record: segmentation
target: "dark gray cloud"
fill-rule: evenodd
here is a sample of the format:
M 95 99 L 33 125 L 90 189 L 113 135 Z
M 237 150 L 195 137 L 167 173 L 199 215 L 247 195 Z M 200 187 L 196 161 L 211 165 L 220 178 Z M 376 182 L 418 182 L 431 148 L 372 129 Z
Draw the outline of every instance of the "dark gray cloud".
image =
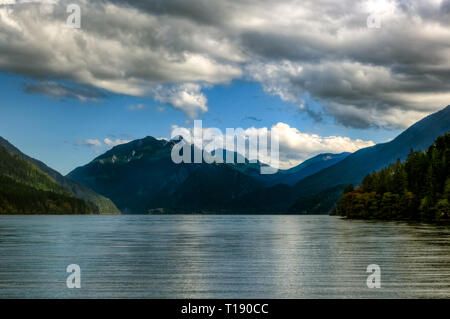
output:
M 60 83 L 49 81 L 39 81 L 39 82 L 27 84 L 24 89 L 25 92 L 31 94 L 39 94 L 44 95 L 51 98 L 58 99 L 75 99 L 81 102 L 93 101 L 96 102 L 106 97 L 105 93 L 98 89 L 87 86 L 68 86 Z
M 79 1 L 82 9 L 82 27 L 78 31 L 65 27 L 67 1 L 56 1 L 56 5 L 20 4 L 0 8 L 0 69 L 14 72 L 36 78 L 64 79 L 118 93 L 143 96 L 148 95 L 163 103 L 167 103 L 187 113 L 191 118 L 208 110 L 206 98 L 202 92 L 202 87 L 223 83 L 242 77 L 260 82 L 267 93 L 278 95 L 284 100 L 305 106 L 305 95 L 323 105 L 322 111 L 304 106 L 303 111 L 317 121 L 330 116 L 343 125 L 361 128 L 372 126 L 405 127 L 425 115 L 450 103 L 450 1 L 390 0 L 340 0 L 279 0 L 154 0 L 150 1 L 116 0 L 86 1 Z M 382 23 L 379 29 L 368 28 L 366 22 L 369 15 L 376 15 Z
M 307 105 L 305 105 L 304 108 L 304 110 L 308 116 L 314 120 L 316 122 L 323 122 L 324 118 L 324 116 L 322 112 L 321 111 L 317 111 L 313 109 Z
M 245 116 L 243 119 L 243 121 L 251 121 L 260 122 L 263 120 L 260 118 L 258 118 L 254 116 Z

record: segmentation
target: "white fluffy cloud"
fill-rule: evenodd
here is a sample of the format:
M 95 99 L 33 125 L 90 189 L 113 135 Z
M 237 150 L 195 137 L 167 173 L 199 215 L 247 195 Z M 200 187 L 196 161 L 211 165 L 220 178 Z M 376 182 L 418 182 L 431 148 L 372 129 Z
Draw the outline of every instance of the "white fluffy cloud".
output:
M 375 145 L 373 141 L 366 141 L 359 139 L 351 139 L 347 137 L 335 136 L 324 137 L 314 134 L 305 133 L 285 123 L 280 122 L 270 128 L 264 127 L 258 128 L 252 127 L 245 129 L 235 129 L 236 134 L 248 139 L 252 137 L 264 135 L 269 136 L 273 133 L 277 133 L 279 140 L 279 168 L 284 169 L 291 168 L 316 155 L 323 153 L 331 153 L 354 152 L 362 148 L 369 147 Z M 173 136 L 180 135 L 184 137 L 189 143 L 193 143 L 203 148 L 216 138 L 216 145 L 215 149 L 227 149 L 226 138 L 232 143 L 227 145 L 233 145 L 233 137 L 228 135 L 216 128 L 202 128 L 201 134 L 194 135 L 194 128 L 185 128 L 174 126 L 172 128 Z M 259 157 L 260 161 L 267 162 L 263 158 Z M 248 156 L 248 148 L 245 155 Z M 228 149 L 232 151 L 235 149 Z
M 421 1 L 417 0 L 282 0 L 278 1 L 266 0 L 161 0 L 141 1 L 130 0 L 78 1 L 82 9 L 81 29 L 70 29 L 65 26 L 67 15 L 65 1 L 22 1 L 2 0 L 0 4 L 0 69 L 39 79 L 64 79 L 112 92 L 140 96 L 149 96 L 183 111 L 192 118 L 208 110 L 207 100 L 201 89 L 206 86 L 227 83 L 234 79 L 245 78 L 260 82 L 267 93 L 304 106 L 300 109 L 317 119 L 324 115 L 332 117 L 340 124 L 353 127 L 386 126 L 405 127 L 420 118 L 448 104 L 450 99 L 450 30 L 450 0 Z M 323 104 L 320 114 L 312 112 L 305 100 L 305 95 Z M 381 29 L 367 28 L 367 18 L 373 14 L 381 20 Z M 64 90 L 48 85 L 44 88 L 34 88 L 35 92 L 64 94 Z
M 110 147 L 112 147 L 123 144 L 129 143 L 132 140 L 128 140 L 118 139 L 112 140 L 108 138 L 105 138 L 104 141 L 104 143 Z
M 277 132 L 280 139 L 280 162 L 283 168 L 291 167 L 299 164 L 305 160 L 321 153 L 331 153 L 354 152 L 360 149 L 374 145 L 374 141 L 366 141 L 359 139 L 355 139 L 353 140 L 347 137 L 333 136 L 324 137 L 314 134 L 310 134 L 302 132 L 295 128 L 280 122 L 273 126 L 271 130 Z
M 96 139 L 87 139 L 85 140 L 78 140 L 75 144 L 75 145 L 80 146 L 97 147 L 98 147 L 102 146 L 102 142 L 100 140 Z
M 79 140 L 74 144 L 77 146 L 86 146 L 96 148 L 112 147 L 130 142 L 132 140 L 120 139 L 114 139 L 106 138 L 102 141 L 98 139 L 91 139 Z
M 157 101 L 170 104 L 174 107 L 182 110 L 191 118 L 195 118 L 199 113 L 203 113 L 208 110 L 207 103 L 207 99 L 201 91 L 201 86 L 197 84 L 189 83 L 184 84 L 175 86 L 168 88 L 159 87 L 154 90 L 154 97 Z

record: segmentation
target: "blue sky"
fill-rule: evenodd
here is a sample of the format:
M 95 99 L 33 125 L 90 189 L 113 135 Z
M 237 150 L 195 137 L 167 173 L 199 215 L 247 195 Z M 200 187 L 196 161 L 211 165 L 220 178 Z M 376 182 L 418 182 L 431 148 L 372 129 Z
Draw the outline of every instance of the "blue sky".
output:
M 149 97 L 137 97 L 108 93 L 106 97 L 98 101 L 81 102 L 75 99 L 63 98 L 52 98 L 44 95 L 27 93 L 24 88 L 34 80 L 8 73 L 1 73 L 0 78 L 0 87 L 2 99 L 2 105 L 0 109 L 0 134 L 27 154 L 41 160 L 61 173 L 66 174 L 76 167 L 87 163 L 110 147 L 103 143 L 101 148 L 82 144 L 87 140 L 94 139 L 102 141 L 106 138 L 112 139 L 130 140 L 149 136 L 169 138 L 172 125 L 192 127 L 192 120 L 184 113 L 166 104 L 156 101 Z M 300 111 L 296 105 L 282 100 L 277 96 L 270 96 L 263 91 L 259 83 L 243 81 L 235 81 L 227 85 L 214 86 L 203 91 L 208 100 L 209 111 L 196 118 L 203 120 L 203 127 L 218 127 L 224 132 L 226 128 L 270 127 L 280 121 L 303 132 L 325 136 L 335 135 L 378 142 L 383 142 L 397 135 L 400 130 L 372 129 L 353 129 L 334 124 L 333 119 L 327 119 L 319 124 Z M 144 109 L 136 109 L 137 105 L 143 105 Z

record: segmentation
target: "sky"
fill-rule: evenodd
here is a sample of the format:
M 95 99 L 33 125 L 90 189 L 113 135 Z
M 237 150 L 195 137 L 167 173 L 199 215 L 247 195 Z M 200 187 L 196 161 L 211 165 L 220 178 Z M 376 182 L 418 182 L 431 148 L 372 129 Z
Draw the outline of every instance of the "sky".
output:
M 280 157 L 282 169 L 291 167 L 316 154 L 348 152 L 390 140 L 416 121 L 448 105 L 450 98 L 450 1 L 381 0 L 377 1 L 285 0 L 277 1 L 259 0 L 69 1 L 30 1 L 0 0 L 0 135 L 25 152 L 64 174 L 89 161 L 116 145 L 147 136 L 169 138 L 173 127 L 191 127 L 196 119 L 203 120 L 203 127 L 232 128 L 277 130 L 280 134 Z M 67 23 L 67 7 L 71 2 L 80 6 L 80 28 L 71 28 Z

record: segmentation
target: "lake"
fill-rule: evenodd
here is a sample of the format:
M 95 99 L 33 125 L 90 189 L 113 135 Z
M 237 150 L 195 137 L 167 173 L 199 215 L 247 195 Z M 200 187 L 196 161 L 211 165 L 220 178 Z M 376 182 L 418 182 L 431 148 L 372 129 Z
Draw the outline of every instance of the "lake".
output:
M 0 298 L 418 298 L 450 298 L 450 227 L 425 224 L 411 224 L 400 222 L 383 222 L 346 220 L 329 216 L 285 216 L 265 215 L 261 216 L 181 215 L 166 216 L 158 215 L 129 216 L 0 216 Z M 77 263 L 81 269 L 81 289 L 69 289 L 66 285 L 66 266 Z M 368 264 L 378 264 L 381 269 L 381 288 L 369 289 L 366 284 Z

